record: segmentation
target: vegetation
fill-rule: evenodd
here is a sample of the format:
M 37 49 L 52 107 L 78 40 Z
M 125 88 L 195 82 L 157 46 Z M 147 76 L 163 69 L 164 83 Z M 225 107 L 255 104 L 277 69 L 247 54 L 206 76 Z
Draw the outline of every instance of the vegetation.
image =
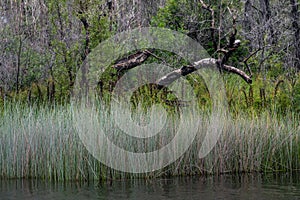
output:
M 184 175 L 259 172 L 289 172 L 300 169 L 300 147 L 299 134 L 300 130 L 299 117 L 291 113 L 287 113 L 285 117 L 280 118 L 271 113 L 264 112 L 259 115 L 241 113 L 233 119 L 227 118 L 221 119 L 224 123 L 221 132 L 221 137 L 213 151 L 207 157 L 199 159 L 198 154 L 210 120 L 205 114 L 199 115 L 203 122 L 195 125 L 199 130 L 193 144 L 185 154 L 173 164 L 163 169 L 146 174 L 133 174 L 120 172 L 109 168 L 103 165 L 88 152 L 80 139 L 76 129 L 73 123 L 86 123 L 86 117 L 81 122 L 74 120 L 75 107 L 69 105 L 57 106 L 50 108 L 41 107 L 34 105 L 30 107 L 15 103 L 5 106 L 1 113 L 0 138 L 0 170 L 2 178 L 39 178 L 52 181 L 79 180 L 107 180 L 125 178 L 148 178 L 162 176 L 180 176 Z M 106 134 L 117 144 L 126 149 L 143 148 L 146 152 L 158 148 L 162 141 L 168 142 L 174 133 L 174 128 L 167 128 L 163 135 L 159 135 L 154 140 L 138 141 L 130 137 L 121 137 L 122 131 L 114 127 L 110 114 L 104 123 L 99 124 L 105 130 L 112 130 Z M 98 117 L 90 114 L 89 110 L 80 110 L 81 116 L 88 116 L 92 119 Z M 123 159 L 116 155 L 114 159 Z M 188 119 L 187 115 L 183 119 Z
M 43 0 L 39 1 L 13 0 L 0 2 L 0 90 L 0 178 L 40 178 L 55 181 L 71 180 L 108 179 L 181 175 L 230 173 L 291 171 L 300 169 L 300 146 L 299 142 L 300 126 L 300 25 L 299 2 L 292 0 L 248 0 L 244 1 L 228 0 L 217 1 L 213 0 L 164 0 L 132 1 L 91 0 L 87 1 L 75 0 Z M 210 95 L 203 80 L 195 79 L 192 73 L 187 73 L 187 78 L 195 91 L 201 112 L 199 116 L 204 123 L 195 125 L 200 127 L 197 138 L 187 152 L 172 165 L 158 171 L 146 174 L 128 174 L 109 169 L 90 155 L 82 143 L 74 126 L 74 107 L 70 101 L 77 74 L 88 56 L 96 46 L 114 34 L 142 26 L 152 26 L 172 29 L 186 34 L 198 42 L 206 49 L 210 56 L 216 60 L 224 81 L 231 118 L 220 119 L 224 121 L 221 137 L 213 151 L 203 159 L 198 159 L 198 152 L 210 119 L 204 113 L 210 112 L 211 104 Z M 143 60 L 135 64 L 150 63 L 167 63 L 175 69 L 182 69 L 182 66 L 195 67 L 170 52 L 142 49 L 116 61 L 111 60 L 111 66 L 99 79 L 99 87 L 97 91 L 103 104 L 109 104 L 111 100 L 111 93 L 117 81 L 128 71 L 117 67 L 129 61 L 131 55 L 143 56 Z M 145 85 L 135 92 L 131 100 L 135 109 L 140 101 L 144 101 L 143 109 L 145 113 L 149 112 L 149 106 L 155 103 L 160 103 L 172 114 L 176 113 L 181 104 L 174 96 L 165 90 L 153 85 Z M 135 141 L 117 139 L 121 132 L 113 127 L 112 137 L 116 143 L 130 149 Z M 245 73 L 244 77 L 237 73 L 227 72 L 225 64 Z M 144 145 L 152 149 L 159 145 L 153 141 Z M 112 129 L 113 123 L 102 123 L 104 129 Z M 166 129 L 171 138 L 173 126 Z M 177 115 L 171 115 L 175 121 Z M 85 115 L 89 111 L 82 111 Z

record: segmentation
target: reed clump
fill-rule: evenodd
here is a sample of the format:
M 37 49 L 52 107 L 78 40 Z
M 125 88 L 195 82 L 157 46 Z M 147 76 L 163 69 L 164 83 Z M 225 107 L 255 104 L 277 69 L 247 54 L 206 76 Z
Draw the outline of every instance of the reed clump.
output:
M 300 169 L 300 143 L 299 139 L 300 129 L 299 116 L 289 113 L 281 117 L 267 112 L 251 115 L 244 113 L 240 113 L 235 116 L 222 119 L 223 123 L 221 130 L 221 135 L 216 145 L 206 157 L 199 159 L 198 155 L 210 121 L 206 114 L 199 114 L 201 123 L 193 125 L 198 127 L 198 132 L 194 141 L 188 150 L 174 163 L 162 169 L 150 173 L 140 174 L 130 174 L 111 169 L 102 164 L 87 151 L 78 134 L 78 130 L 74 125 L 74 116 L 76 116 L 76 109 L 71 105 L 64 105 L 48 107 L 42 107 L 35 105 L 27 106 L 17 103 L 7 104 L 2 107 L 0 118 L 0 178 L 37 178 L 52 181 L 81 180 L 95 180 L 129 178 L 142 178 L 162 176 L 174 176 L 204 174 L 238 173 L 247 172 L 267 172 L 294 171 Z M 153 140 L 133 141 L 128 137 L 122 136 L 122 131 L 118 130 L 114 123 L 109 123 L 111 115 L 107 112 L 90 117 L 99 118 L 99 124 L 103 129 L 108 130 L 108 137 L 123 148 L 132 151 L 153 151 L 171 140 L 176 130 L 176 120 L 170 122 L 160 135 Z M 90 115 L 89 110 L 82 109 L 79 113 L 83 116 Z M 191 125 L 187 121 L 186 130 Z M 121 159 L 115 154 L 116 159 Z M 189 117 L 183 116 L 183 120 Z

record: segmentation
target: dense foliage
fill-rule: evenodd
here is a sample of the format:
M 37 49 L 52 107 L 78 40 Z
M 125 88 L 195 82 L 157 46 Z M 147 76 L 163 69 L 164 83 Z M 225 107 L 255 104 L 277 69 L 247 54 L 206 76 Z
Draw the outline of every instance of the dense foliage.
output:
M 21 0 L 5 0 L 0 3 L 0 178 L 39 178 L 56 181 L 74 180 L 107 179 L 188 175 L 255 172 L 291 172 L 300 168 L 299 122 L 300 106 L 300 29 L 299 0 L 144 0 L 41 0 L 37 1 Z M 197 115 L 202 123 L 192 125 L 199 129 L 194 142 L 182 157 L 166 168 L 147 174 L 130 174 L 117 171 L 104 166 L 88 152 L 79 137 L 75 124 L 79 121 L 83 124 L 96 121 L 101 126 L 92 126 L 97 132 L 99 127 L 109 131 L 108 135 L 117 145 L 122 144 L 125 149 L 133 150 L 145 148 L 150 151 L 161 146 L 164 139 L 169 141 L 175 130 L 181 102 L 166 88 L 162 89 L 153 84 L 140 87 L 133 94 L 130 100 L 132 115 L 144 123 L 149 119 L 142 114 L 150 114 L 151 105 L 159 103 L 167 110 L 172 126 L 165 127 L 168 138 L 160 134 L 155 140 L 139 143 L 133 138 L 121 136 L 123 132 L 116 128 L 111 112 L 119 113 L 123 111 L 110 108 L 96 114 L 89 109 L 77 110 L 70 100 L 78 73 L 83 73 L 82 68 L 87 58 L 99 44 L 117 33 L 139 27 L 147 26 L 167 28 L 184 33 L 200 43 L 215 60 L 225 57 L 225 64 L 240 70 L 251 77 L 253 83 L 248 83 L 239 75 L 219 68 L 225 87 L 230 114 L 222 117 L 215 116 L 210 119 L 207 114 L 211 111 L 211 96 L 203 79 L 190 74 L 186 77 L 195 91 L 199 105 L 202 109 Z M 119 71 L 110 66 L 99 78 L 97 91 L 100 97 L 100 104 L 91 105 L 100 110 L 112 101 L 112 92 L 116 83 L 128 70 Z M 221 136 L 213 150 L 204 158 L 199 158 L 198 154 L 205 133 L 218 117 L 222 121 Z M 181 69 L 190 63 L 171 52 L 151 48 L 151 56 L 144 62 L 166 64 L 176 69 Z M 181 116 L 186 131 L 191 127 L 189 115 Z M 238 44 L 232 52 L 229 45 L 233 34 Z M 127 116 L 119 119 L 124 125 L 128 121 Z M 117 61 L 111 60 L 111 66 L 115 65 Z M 118 154 L 113 159 L 123 159 Z M 119 61 L 131 57 L 125 55 Z M 141 116 L 135 110 L 142 109 Z M 141 101 L 143 106 L 139 107 Z
M 229 103 L 233 111 L 244 110 L 266 110 L 284 112 L 288 110 L 299 111 L 300 98 L 299 61 L 299 2 L 295 1 L 261 0 L 247 0 L 243 1 L 227 0 L 220 1 L 210 0 L 205 1 L 181 0 L 142 1 L 138 0 L 126 1 L 115 1 L 93 0 L 88 1 L 74 0 L 44 0 L 39 3 L 33 1 L 19 0 L 17 1 L 2 1 L 0 8 L 1 53 L 0 58 L 0 86 L 1 102 L 18 99 L 25 102 L 57 102 L 68 101 L 73 88 L 77 72 L 90 52 L 102 41 L 118 32 L 141 26 L 153 26 L 169 28 L 186 34 L 194 39 L 207 49 L 211 57 L 218 58 L 223 54 L 216 49 L 225 49 L 234 26 L 237 30 L 237 38 L 241 41 L 241 45 L 230 57 L 226 64 L 233 66 L 248 72 L 244 60 L 252 71 L 253 84 L 246 84 L 239 76 L 222 72 L 226 86 Z M 119 77 L 113 69 L 103 78 L 103 92 L 109 92 Z M 172 66 L 178 68 L 178 59 L 174 59 L 174 55 L 163 52 L 155 52 Z M 195 89 L 201 93 L 200 102 L 209 102 L 209 97 L 203 84 L 194 85 Z M 153 57 L 146 62 L 157 62 L 157 58 Z M 215 11 L 213 16 L 209 9 Z

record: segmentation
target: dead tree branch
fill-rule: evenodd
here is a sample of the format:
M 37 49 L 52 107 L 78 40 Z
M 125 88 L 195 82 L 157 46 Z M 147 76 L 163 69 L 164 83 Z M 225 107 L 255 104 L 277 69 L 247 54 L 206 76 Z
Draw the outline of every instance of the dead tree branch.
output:
M 146 51 L 138 51 L 138 52 L 128 56 L 129 57 L 123 58 L 121 59 L 116 61 L 112 67 L 117 70 L 120 71 L 131 69 L 137 66 L 142 64 L 143 63 L 150 57 L 151 53 L 149 50 L 144 50 Z
M 156 84 L 160 86 L 165 86 L 170 84 L 181 77 L 189 74 L 202 68 L 210 68 L 215 66 L 217 67 L 219 66 L 218 59 L 208 58 L 207 59 L 203 59 L 192 64 L 194 65 L 184 66 L 169 73 L 157 81 Z M 252 82 L 251 76 L 249 76 L 243 71 L 237 68 L 227 65 L 222 65 L 222 69 L 225 71 L 236 74 L 243 78 L 248 84 L 251 84 Z
M 233 30 L 229 38 L 229 41 L 226 47 L 226 50 L 223 57 L 221 61 L 221 65 L 223 65 L 227 62 L 234 51 L 239 47 L 241 42 L 240 40 L 236 40 L 237 31 L 236 26 L 236 16 L 234 15 L 232 15 L 233 22 L 232 25 Z M 230 9 L 228 8 L 230 12 L 231 13 L 232 13 Z
M 184 66 L 171 72 L 157 81 L 158 86 L 159 85 L 168 85 L 182 76 L 185 76 L 203 67 L 209 68 L 210 67 L 220 67 L 220 62 L 216 59 L 211 58 L 207 58 L 193 63 L 192 65 Z M 147 50 L 143 51 L 140 51 L 116 62 L 112 67 L 118 70 L 119 71 L 128 70 L 133 68 L 141 64 L 147 60 L 150 56 L 151 52 Z M 251 74 L 250 76 L 248 75 L 243 71 L 237 68 L 227 65 L 223 64 L 222 63 L 221 68 L 225 71 L 236 74 L 243 78 L 248 84 L 252 84 Z
M 210 26 L 211 34 L 211 38 L 213 42 L 213 46 L 216 51 L 218 48 L 217 39 L 216 41 L 215 34 L 216 29 L 215 26 L 215 12 L 211 7 L 210 5 L 206 5 L 202 0 L 199 0 L 202 6 L 202 8 L 210 12 L 211 16 L 211 28 Z

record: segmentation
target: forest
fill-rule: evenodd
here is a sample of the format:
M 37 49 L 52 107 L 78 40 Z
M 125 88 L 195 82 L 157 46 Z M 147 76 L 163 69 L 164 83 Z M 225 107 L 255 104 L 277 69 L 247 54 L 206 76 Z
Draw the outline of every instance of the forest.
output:
M 204 158 L 196 159 L 200 144 L 196 142 L 183 156 L 170 166 L 144 176 L 156 176 L 206 174 L 212 174 L 261 171 L 268 172 L 300 170 L 300 123 L 300 0 L 294 0 L 124 0 L 1 0 L 0 5 L 0 149 L 0 177 L 17 178 L 40 178 L 58 180 L 80 179 L 78 180 L 117 178 L 143 176 L 116 171 L 103 165 L 88 152 L 78 138 L 72 125 L 73 109 L 70 102 L 76 81 L 76 76 L 88 57 L 98 45 L 117 34 L 139 28 L 146 27 L 167 28 L 184 34 L 200 44 L 208 53 L 219 70 L 226 92 L 226 97 L 232 120 L 224 119 L 223 135 L 210 155 Z M 198 69 L 190 63 L 172 53 L 156 49 L 141 49 L 111 61 L 110 66 L 99 79 L 98 93 L 102 100 L 109 103 L 112 91 L 118 81 L 129 70 L 145 63 L 166 63 L 192 83 L 200 108 L 208 112 L 211 106 L 210 95 L 203 80 L 193 81 L 193 72 Z M 133 104 L 148 96 L 149 100 L 145 102 L 145 107 L 159 101 L 171 113 L 187 102 L 181 102 L 169 94 L 159 98 L 153 96 L 160 94 L 161 88 L 152 85 L 139 88 L 132 100 Z M 128 148 L 136 149 L 135 145 L 128 141 Z M 113 126 L 105 124 L 106 128 Z M 157 144 L 150 144 L 151 148 Z

